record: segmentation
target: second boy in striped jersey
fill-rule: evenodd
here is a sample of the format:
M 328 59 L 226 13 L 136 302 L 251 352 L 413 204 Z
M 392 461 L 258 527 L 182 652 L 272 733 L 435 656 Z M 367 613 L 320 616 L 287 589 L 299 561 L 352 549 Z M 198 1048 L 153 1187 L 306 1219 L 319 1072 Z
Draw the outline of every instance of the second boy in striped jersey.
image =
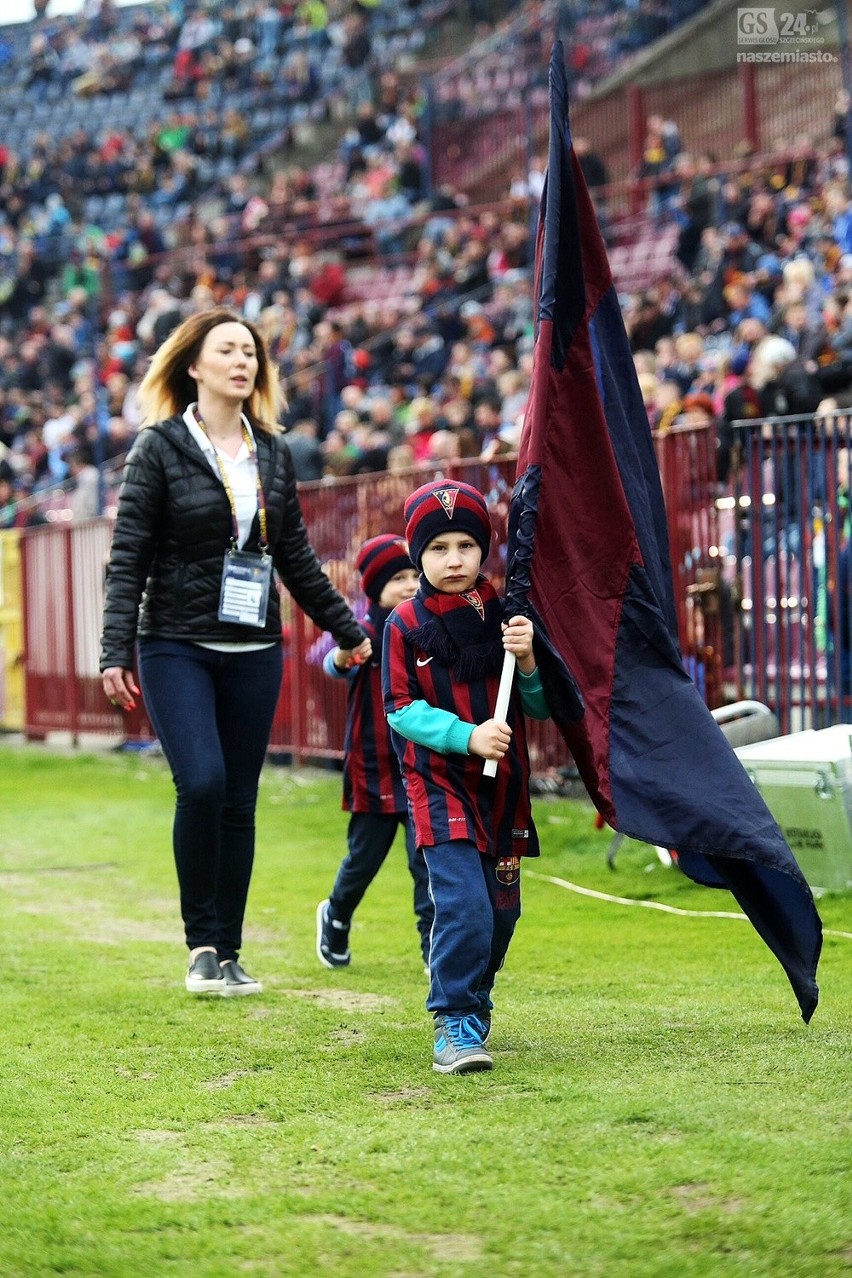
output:
M 493 985 L 520 915 L 520 856 L 538 854 L 538 840 L 531 814 L 523 711 L 538 719 L 549 716 L 532 648 L 533 628 L 529 619 L 517 615 L 502 624 L 502 603 L 479 569 L 490 548 L 491 525 L 483 495 L 467 484 L 441 480 L 419 487 L 405 503 L 406 534 L 412 559 L 423 571 L 417 596 L 399 605 L 389 619 L 383 647 L 383 680 L 385 707 L 402 768 L 418 845 L 424 850 L 434 908 L 428 1006 L 434 1017 L 433 1069 L 451 1074 L 492 1068 L 492 1059 L 485 1045 L 490 1031 Z M 516 655 L 518 671 L 506 723 L 493 718 L 504 650 Z M 483 776 L 483 758 L 499 761 L 495 779 Z
M 317 907 L 317 956 L 329 969 L 350 964 L 349 934 L 352 915 L 387 857 L 400 825 L 404 830 L 409 866 L 414 883 L 414 906 L 424 963 L 428 969 L 430 931 L 434 912 L 428 890 L 428 878 L 424 856 L 416 846 L 398 761 L 393 748 L 383 706 L 380 663 L 385 624 L 391 610 L 416 593 L 419 578 L 402 537 L 382 533 L 364 543 L 356 560 L 365 593 L 370 601 L 367 619 L 360 624 L 373 643 L 373 656 L 363 665 L 353 665 L 350 652 L 336 648 L 326 655 L 323 665 L 327 675 L 348 681 L 348 702 L 344 751 L 343 807 L 351 813 L 348 828 L 348 853 L 341 864 L 331 894 Z

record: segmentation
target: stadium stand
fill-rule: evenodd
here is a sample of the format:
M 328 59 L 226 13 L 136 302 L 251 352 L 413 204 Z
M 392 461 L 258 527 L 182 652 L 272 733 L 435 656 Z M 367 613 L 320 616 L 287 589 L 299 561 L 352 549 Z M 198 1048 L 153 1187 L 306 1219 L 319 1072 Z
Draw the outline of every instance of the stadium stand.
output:
M 521 172 L 491 146 L 505 121 L 494 105 L 538 110 L 546 99 L 546 48 L 556 17 L 567 23 L 578 112 L 605 172 L 623 177 L 622 157 L 588 91 L 598 74 L 625 65 L 641 43 L 690 16 L 695 4 L 640 3 L 628 24 L 621 6 L 600 2 L 508 5 L 470 7 L 468 26 L 445 0 L 367 5 L 340 2 L 316 6 L 256 3 L 186 8 L 183 18 L 159 6 L 104 7 L 101 19 L 61 18 L 0 28 L 0 110 L 9 124 L 0 152 L 0 466 L 5 483 L 0 525 L 69 515 L 72 452 L 96 461 L 105 475 L 107 508 L 138 419 L 133 392 L 151 351 L 183 314 L 217 301 L 234 306 L 264 326 L 289 389 L 288 427 L 312 419 L 328 474 L 364 473 L 445 456 L 492 456 L 513 449 L 522 418 L 532 350 L 531 228 L 543 170 L 527 134 Z M 667 97 L 664 124 L 675 124 L 678 142 L 665 161 L 663 200 L 652 199 L 659 178 L 595 186 L 599 208 L 652 423 L 665 431 L 680 414 L 705 410 L 723 422 L 727 395 L 748 383 L 748 358 L 765 332 L 778 331 L 803 288 L 785 277 L 786 263 L 807 258 L 814 276 L 805 289 L 826 393 L 845 395 L 851 243 L 843 110 L 806 144 L 787 142 L 782 155 L 705 154 L 707 138 L 722 122 L 705 109 L 699 129 L 695 81 Z M 425 34 L 449 29 L 473 42 L 463 59 L 436 66 Z M 436 139 L 445 122 L 463 129 L 467 147 L 453 170 L 436 163 Z M 504 164 L 500 199 L 479 200 L 473 174 L 486 166 L 495 181 Z M 327 144 L 321 160 L 305 164 L 297 141 L 320 128 Z M 776 76 L 769 101 L 796 101 L 801 88 Z M 747 226 L 745 246 L 726 233 L 732 222 Z M 746 308 L 728 289 L 746 278 Z M 660 103 L 648 93 L 649 121 Z

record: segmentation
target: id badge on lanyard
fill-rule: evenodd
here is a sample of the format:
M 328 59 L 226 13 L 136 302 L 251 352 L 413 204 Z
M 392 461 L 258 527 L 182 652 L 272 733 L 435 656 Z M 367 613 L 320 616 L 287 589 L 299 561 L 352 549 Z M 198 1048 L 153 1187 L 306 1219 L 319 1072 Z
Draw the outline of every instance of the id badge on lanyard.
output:
M 272 561 L 269 555 L 231 549 L 225 553 L 222 575 L 218 619 L 224 622 L 259 627 L 265 627 L 272 570 Z
M 235 501 L 229 480 L 218 453 L 214 450 L 219 473 L 229 501 L 233 523 L 231 545 L 224 556 L 218 613 L 218 621 L 240 625 L 265 628 L 272 573 L 272 559 L 268 552 L 266 509 L 257 456 L 252 437 L 243 419 L 243 439 L 255 465 L 260 529 L 260 553 L 239 550 L 237 546 L 239 531 Z M 196 413 L 197 424 L 207 433 L 206 426 Z

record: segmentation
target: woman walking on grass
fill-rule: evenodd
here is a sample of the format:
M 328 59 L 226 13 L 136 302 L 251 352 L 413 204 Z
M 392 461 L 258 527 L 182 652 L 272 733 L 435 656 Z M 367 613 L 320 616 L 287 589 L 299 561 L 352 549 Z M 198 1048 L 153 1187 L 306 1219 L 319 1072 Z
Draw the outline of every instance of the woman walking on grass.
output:
M 256 327 L 226 309 L 214 309 L 186 319 L 156 352 L 139 391 L 145 422 L 127 460 L 109 561 L 100 666 L 106 695 L 125 711 L 135 705 L 134 648 L 147 711 L 171 768 L 176 790 L 173 842 L 189 961 L 185 982 L 190 993 L 232 995 L 260 993 L 262 987 L 239 964 L 243 922 L 254 857 L 256 798 L 282 675 L 280 608 L 272 568 L 315 624 L 331 632 L 340 649 L 364 660 L 372 649 L 346 602 L 324 574 L 309 543 L 299 504 L 290 454 L 277 422 L 281 398 L 274 366 Z

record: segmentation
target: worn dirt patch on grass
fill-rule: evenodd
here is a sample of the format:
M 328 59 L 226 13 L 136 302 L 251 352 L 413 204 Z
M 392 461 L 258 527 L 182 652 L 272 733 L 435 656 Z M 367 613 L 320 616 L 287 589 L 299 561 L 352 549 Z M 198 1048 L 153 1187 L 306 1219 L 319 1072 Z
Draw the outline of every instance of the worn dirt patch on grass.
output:
M 319 1005 L 349 1011 L 371 1011 L 399 1006 L 399 1000 L 390 996 L 346 990 L 337 990 L 323 989 L 315 990 L 292 988 L 280 990 L 283 995 L 313 1001 Z
M 265 1019 L 271 1015 L 272 1010 L 269 1006 L 256 1002 L 254 998 L 250 999 L 251 1006 L 247 1009 L 250 1019 L 257 1020 Z M 232 999 L 228 1002 L 240 1004 L 243 1001 L 239 999 Z
M 8 875 L 14 880 L 20 876 L 39 875 L 49 875 L 89 873 L 116 870 L 117 862 L 104 862 L 58 865 L 35 865 L 26 862 L 25 856 L 20 864 L 4 864 L 0 872 L 0 886 Z
M 432 1099 L 432 1091 L 425 1087 L 406 1087 L 395 1090 L 376 1092 L 372 1093 L 373 1097 L 379 1102 L 390 1105 L 397 1104 L 408 1104 Z
M 241 1078 L 255 1076 L 258 1071 L 250 1070 L 235 1070 L 217 1077 L 205 1080 L 201 1084 L 202 1088 L 208 1091 L 214 1091 L 223 1090 L 232 1086 Z
M 137 1185 L 136 1194 L 155 1198 L 164 1202 L 191 1202 L 220 1194 L 227 1195 L 229 1199 L 240 1193 L 240 1189 L 233 1182 L 227 1162 L 200 1161 L 195 1156 L 186 1165 L 176 1169 L 160 1179 Z
M 744 1210 L 746 1206 L 745 1200 L 734 1198 L 727 1199 L 715 1197 L 712 1192 L 712 1187 L 705 1183 L 689 1183 L 681 1185 L 673 1186 L 670 1191 L 671 1195 L 680 1202 L 688 1212 L 695 1212 L 709 1210 L 716 1210 L 726 1214 L 734 1215 Z
M 446 1234 L 410 1232 L 398 1227 L 379 1223 L 355 1221 L 345 1217 L 325 1214 L 304 1218 L 322 1224 L 327 1224 L 349 1235 L 365 1238 L 380 1238 L 394 1240 L 401 1240 L 421 1246 L 430 1252 L 434 1261 L 476 1262 L 482 1259 L 484 1252 L 482 1240 L 477 1235 L 450 1233 Z
M 319 1047 L 318 1051 L 332 1052 L 342 1047 L 349 1047 L 363 1044 L 366 1037 L 364 1031 L 356 1028 L 343 1028 L 332 1031 L 330 1038 L 330 1042 Z
M 140 1144 L 152 1146 L 169 1144 L 182 1141 L 183 1137 L 181 1132 L 168 1129 L 140 1129 L 130 1133 Z
M 37 878 L 24 880 L 23 876 L 0 875 L 0 889 L 5 877 L 7 894 L 16 896 L 16 909 L 23 915 L 53 918 L 64 933 L 87 942 L 116 946 L 135 941 L 178 945 L 180 940 L 176 903 L 158 898 L 145 899 L 146 919 L 133 919 L 114 912 L 109 902 L 90 896 L 71 896 L 63 886 L 60 896 L 57 884 L 60 877 L 65 884 L 66 877 L 41 874 Z
M 281 1126 L 278 1122 L 263 1115 L 254 1113 L 247 1114 L 234 1114 L 224 1116 L 220 1119 L 200 1124 L 200 1128 L 207 1131 L 223 1131 L 241 1127 Z

